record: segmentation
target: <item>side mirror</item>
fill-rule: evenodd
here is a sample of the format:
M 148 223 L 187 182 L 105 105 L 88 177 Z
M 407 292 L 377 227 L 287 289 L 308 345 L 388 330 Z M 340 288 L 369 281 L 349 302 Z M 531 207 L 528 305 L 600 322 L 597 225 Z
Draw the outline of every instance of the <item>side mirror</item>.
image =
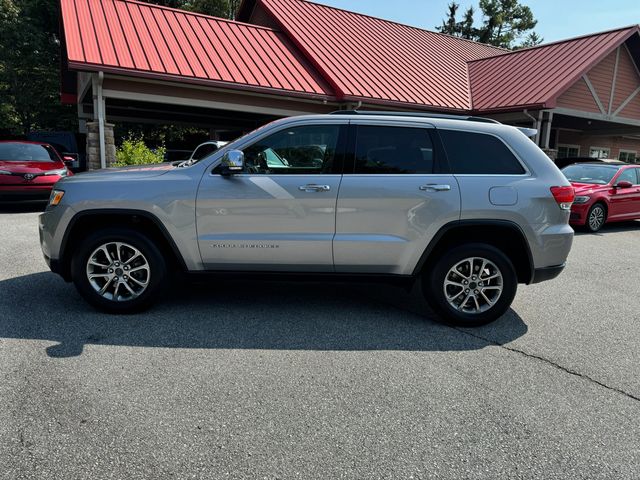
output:
M 631 182 L 627 181 L 620 181 L 615 186 L 616 188 L 625 189 L 630 188 L 634 185 Z
M 63 153 L 62 156 L 63 161 L 66 167 L 70 169 L 73 168 L 78 168 L 79 164 L 79 159 L 77 154 Z
M 231 175 L 235 173 L 239 173 L 244 170 L 245 162 L 244 153 L 239 150 L 230 150 L 223 155 L 221 163 L 221 175 Z

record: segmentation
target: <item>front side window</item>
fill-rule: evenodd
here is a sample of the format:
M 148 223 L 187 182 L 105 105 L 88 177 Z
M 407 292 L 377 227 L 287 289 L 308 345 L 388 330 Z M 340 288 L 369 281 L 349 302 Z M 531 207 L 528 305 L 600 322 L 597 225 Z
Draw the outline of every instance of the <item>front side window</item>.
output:
M 355 174 L 433 174 L 434 162 L 434 152 L 433 145 L 429 131 L 424 128 L 392 127 L 379 126 L 359 126 L 357 131 L 355 169 Z
M 454 174 L 516 175 L 527 173 L 513 153 L 501 140 L 494 136 L 480 133 L 449 130 L 439 130 L 451 169 Z
M 340 125 L 314 125 L 288 128 L 267 137 L 244 149 L 246 172 L 253 174 L 309 174 L 332 173 L 336 158 L 336 153 L 340 131 Z
M 52 147 L 45 145 L 22 143 L 14 143 L 8 142 L 6 143 L 0 143 L 0 161 L 26 162 L 30 161 L 41 162 L 52 162 L 59 161 L 59 157 Z
M 638 169 L 634 168 L 630 168 L 625 170 L 619 175 L 619 176 L 616 181 L 616 183 L 618 183 L 624 181 L 629 182 L 633 185 L 637 185 L 639 183 L 636 171 L 637 172 Z

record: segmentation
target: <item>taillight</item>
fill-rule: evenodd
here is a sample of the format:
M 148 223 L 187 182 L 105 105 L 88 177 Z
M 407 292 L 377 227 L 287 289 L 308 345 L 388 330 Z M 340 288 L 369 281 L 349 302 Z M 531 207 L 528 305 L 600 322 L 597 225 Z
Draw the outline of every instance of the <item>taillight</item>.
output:
M 575 198 L 575 192 L 573 186 L 556 186 L 550 188 L 551 192 L 561 209 L 566 210 L 570 210 Z

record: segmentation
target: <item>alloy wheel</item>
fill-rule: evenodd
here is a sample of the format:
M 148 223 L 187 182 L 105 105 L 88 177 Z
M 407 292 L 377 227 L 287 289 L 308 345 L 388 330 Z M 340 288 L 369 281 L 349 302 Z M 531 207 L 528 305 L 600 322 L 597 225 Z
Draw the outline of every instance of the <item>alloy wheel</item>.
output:
M 471 257 L 460 261 L 449 270 L 445 278 L 443 287 L 446 299 L 450 306 L 459 311 L 469 314 L 480 314 L 492 308 L 499 300 L 503 291 L 503 276 L 496 264 L 487 259 L 479 257 Z
M 137 298 L 147 289 L 151 276 L 151 272 L 148 260 L 138 249 L 126 243 L 120 242 L 109 242 L 98 247 L 89 257 L 86 267 L 86 272 L 89 283 L 96 293 L 106 299 L 117 302 L 125 302 Z
M 592 209 L 588 219 L 589 225 L 592 231 L 596 231 L 600 229 L 604 224 L 605 218 L 605 214 L 604 210 L 601 206 L 597 205 Z

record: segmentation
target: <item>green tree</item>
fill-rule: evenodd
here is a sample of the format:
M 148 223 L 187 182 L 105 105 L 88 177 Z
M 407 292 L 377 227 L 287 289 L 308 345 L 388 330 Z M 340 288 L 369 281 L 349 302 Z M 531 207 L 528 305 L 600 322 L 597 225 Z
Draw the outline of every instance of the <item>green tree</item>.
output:
M 239 0 L 143 0 L 147 2 L 174 8 L 182 9 L 219 17 L 233 19 L 241 1 Z
M 61 104 L 59 95 L 60 89 L 60 69 L 61 59 L 59 27 L 59 0 L 0 0 L 0 132 L 6 133 L 25 134 L 32 130 L 47 129 L 77 130 L 77 120 L 75 107 Z M 151 0 L 151 3 L 194 11 L 232 19 L 239 5 L 239 0 Z
M 60 44 L 58 34 L 58 5 L 56 1 L 48 0 L 0 0 L 0 80 L 0 130 L 25 134 L 34 129 L 59 128 L 72 128 L 76 121 L 74 108 L 60 105 L 59 93 L 60 85 Z
M 471 7 L 465 11 L 462 21 L 457 20 L 459 5 L 454 2 L 449 4 L 447 18 L 437 30 L 441 32 L 484 43 L 510 49 L 536 45 L 542 42 L 542 38 L 532 31 L 537 24 L 532 11 L 528 6 L 520 4 L 518 0 L 479 0 L 479 9 L 482 14 L 482 21 L 479 27 L 474 26 L 474 20 L 475 10 Z M 516 42 L 524 37 L 522 44 Z
M 516 47 L 516 49 L 527 48 L 535 46 L 540 44 L 543 42 L 543 38 L 539 36 L 536 32 L 531 32 L 523 41 L 520 45 Z
M 460 5 L 454 1 L 448 4 L 448 11 L 447 18 L 443 20 L 442 25 L 436 28 L 439 32 L 472 40 L 476 39 L 478 34 L 477 29 L 474 28 L 474 17 L 475 11 L 473 7 L 469 7 L 464 13 L 462 21 L 457 21 L 457 13 L 460 7 Z

